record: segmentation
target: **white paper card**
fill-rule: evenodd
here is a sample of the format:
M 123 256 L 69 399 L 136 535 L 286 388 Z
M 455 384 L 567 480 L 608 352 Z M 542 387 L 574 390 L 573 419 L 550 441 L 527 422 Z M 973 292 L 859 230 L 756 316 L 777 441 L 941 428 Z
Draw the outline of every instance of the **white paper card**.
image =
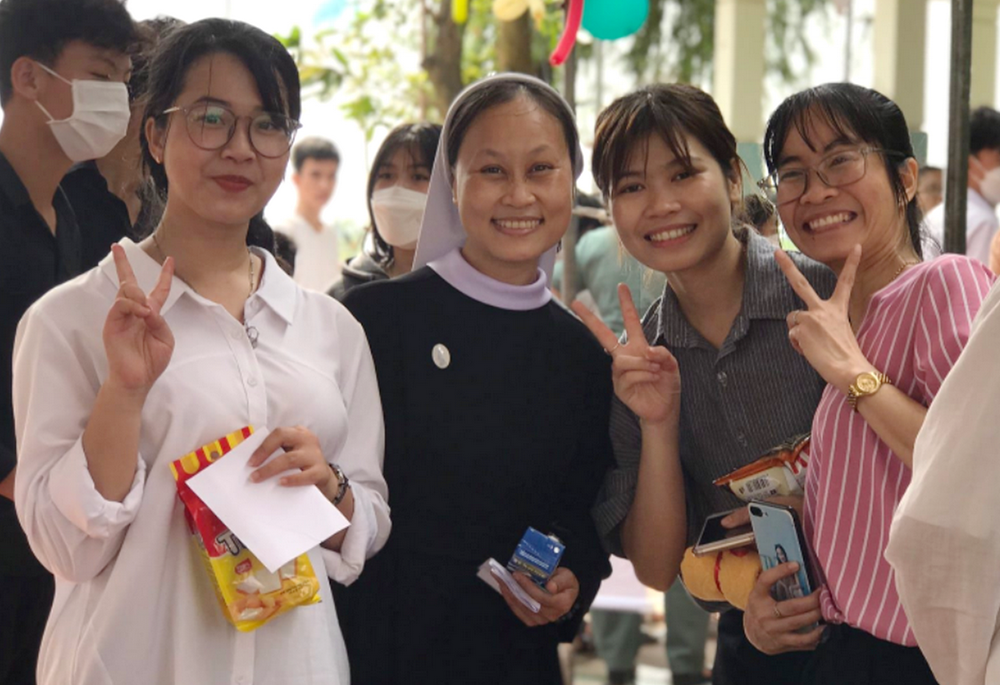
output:
M 507 568 L 491 557 L 478 567 L 477 576 L 500 594 L 498 579 L 504 583 L 521 603 L 535 613 L 540 611 L 540 604 L 529 595 L 525 591 L 516 581 Z
M 249 477 L 254 470 L 247 462 L 271 431 L 262 429 L 255 432 L 231 451 L 189 480 L 191 489 L 264 565 L 273 574 L 284 564 L 313 548 L 348 526 L 349 522 L 340 512 L 315 486 L 289 487 L 279 485 L 280 475 L 259 483 L 252 482 Z M 269 460 L 281 454 L 279 449 Z

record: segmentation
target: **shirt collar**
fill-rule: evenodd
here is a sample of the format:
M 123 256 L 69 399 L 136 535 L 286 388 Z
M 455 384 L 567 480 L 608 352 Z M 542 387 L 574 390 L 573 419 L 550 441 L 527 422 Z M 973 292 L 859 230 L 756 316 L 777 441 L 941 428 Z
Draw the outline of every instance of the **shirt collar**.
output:
M 297 287 L 292 280 L 280 267 L 272 255 L 263 249 L 253 247 L 253 251 L 265 264 L 255 296 L 259 298 L 290 325 L 294 318 Z M 139 286 L 145 293 L 149 293 L 156 285 L 162 266 L 135 243 L 127 238 L 123 238 L 119 243 L 124 249 Z M 160 312 L 163 316 L 169 311 L 179 298 L 185 296 L 201 298 L 196 292 L 180 279 L 175 277 L 172 284 L 170 293 Z M 100 262 L 99 267 L 117 289 L 119 282 L 113 257 L 110 253 Z
M 801 306 L 774 256 L 777 249 L 772 243 L 752 230 L 748 230 L 748 239 L 746 243 L 747 264 L 745 278 L 742 310 L 749 319 L 773 319 L 784 320 L 789 312 Z
M 536 280 L 532 284 L 519 286 L 501 282 L 482 273 L 469 264 L 461 254 L 460 248 L 454 248 L 443 256 L 430 262 L 428 266 L 450 285 L 469 297 L 484 304 L 507 310 L 523 311 L 541 308 L 550 301 L 552 294 L 548 287 L 547 274 L 539 267 Z
M 733 324 L 733 330 L 728 337 L 739 340 L 749 327 L 749 321 L 755 319 L 785 319 L 788 313 L 798 306 L 796 299 L 773 255 L 776 249 L 772 243 L 751 229 L 747 229 L 742 239 L 746 256 L 746 263 L 741 310 Z M 659 322 L 655 338 L 672 347 L 689 348 L 698 346 L 702 338 L 689 323 L 682 312 L 675 294 L 667 283 L 659 307 Z
M 294 319 L 297 292 L 299 288 L 292 279 L 279 265 L 272 254 L 261 248 L 252 247 L 253 252 L 263 260 L 264 267 L 260 282 L 256 293 L 270 308 L 290 325 Z
M 989 203 L 979 192 L 970 187 L 967 195 L 969 205 L 976 205 L 984 211 L 992 213 L 995 211 L 994 206 Z
M 25 185 L 4 155 L 0 152 L 0 189 L 15 207 L 19 207 L 26 204 L 31 204 L 31 200 Z

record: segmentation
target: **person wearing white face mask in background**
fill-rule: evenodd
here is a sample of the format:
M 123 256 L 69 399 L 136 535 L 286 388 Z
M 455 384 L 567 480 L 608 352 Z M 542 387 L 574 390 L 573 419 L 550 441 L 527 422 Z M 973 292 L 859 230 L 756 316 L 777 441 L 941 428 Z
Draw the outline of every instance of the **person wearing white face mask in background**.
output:
M 343 268 L 341 277 L 327 293 L 340 301 L 352 287 L 363 284 L 399 276 L 411 272 L 420 227 L 423 216 L 434 158 L 441 132 L 441 125 L 423 122 L 402 124 L 391 131 L 377 152 L 368 180 L 368 202 L 371 225 L 370 233 L 365 239 L 362 251 Z
M 984 106 L 976 109 L 972 114 L 969 122 L 970 150 L 968 180 L 968 198 L 966 224 L 966 255 L 989 265 L 991 243 L 1000 226 L 995 210 L 1000 201 L 1000 111 Z M 933 259 L 942 253 L 944 244 L 945 204 L 940 204 L 926 215 L 923 227 L 924 236 L 923 241 L 924 260 Z
M 53 595 L 53 577 L 36 561 L 16 517 L 13 501 L 16 466 L 11 364 L 16 327 L 24 312 L 51 288 L 81 273 L 81 238 L 73 213 L 58 184 L 73 163 L 105 156 L 125 134 L 130 112 L 125 82 L 131 65 L 126 51 L 134 36 L 133 21 L 119 0 L 1 0 L 0 5 L 0 100 L 4 113 L 0 139 L 0 437 L 0 684 L 17 685 L 34 683 L 37 652 Z

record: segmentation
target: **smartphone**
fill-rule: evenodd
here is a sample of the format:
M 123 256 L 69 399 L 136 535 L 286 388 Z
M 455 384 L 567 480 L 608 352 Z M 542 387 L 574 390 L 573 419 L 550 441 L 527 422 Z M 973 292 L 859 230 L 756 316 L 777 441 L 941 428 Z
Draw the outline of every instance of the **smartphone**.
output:
M 757 502 L 749 505 L 751 524 L 753 530 L 762 567 L 765 571 L 786 562 L 797 562 L 800 568 L 795 574 L 779 580 L 771 589 L 771 595 L 777 602 L 807 596 L 817 587 L 809 564 L 804 534 L 796 511 L 789 506 L 767 502 Z
M 754 542 L 754 533 L 750 525 L 746 525 L 730 529 L 722 526 L 721 520 L 738 510 L 733 510 L 712 515 L 707 518 L 693 550 L 694 556 L 701 556 L 725 550 L 749 545 Z

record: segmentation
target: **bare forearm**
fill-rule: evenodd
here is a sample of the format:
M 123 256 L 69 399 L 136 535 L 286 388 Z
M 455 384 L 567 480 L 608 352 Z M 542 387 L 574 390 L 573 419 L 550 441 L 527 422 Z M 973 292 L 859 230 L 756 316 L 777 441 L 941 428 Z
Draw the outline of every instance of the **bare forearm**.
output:
M 623 525 L 622 534 L 623 549 L 635 567 L 638 578 L 645 584 L 660 590 L 666 590 L 676 577 L 684 551 L 686 535 L 686 516 L 683 478 L 678 451 L 678 428 L 676 420 L 663 424 L 642 426 L 642 447 L 635 499 Z
M 876 394 L 858 399 L 857 408 L 868 424 L 893 452 L 908 468 L 912 468 L 913 450 L 917 436 L 923 424 L 928 409 L 912 399 L 894 386 L 883 386 Z
M 131 488 L 137 465 L 142 410 L 146 395 L 122 390 L 109 381 L 104 384 L 98 394 L 84 433 L 82 442 L 90 474 L 97 490 L 106 500 L 122 502 Z

